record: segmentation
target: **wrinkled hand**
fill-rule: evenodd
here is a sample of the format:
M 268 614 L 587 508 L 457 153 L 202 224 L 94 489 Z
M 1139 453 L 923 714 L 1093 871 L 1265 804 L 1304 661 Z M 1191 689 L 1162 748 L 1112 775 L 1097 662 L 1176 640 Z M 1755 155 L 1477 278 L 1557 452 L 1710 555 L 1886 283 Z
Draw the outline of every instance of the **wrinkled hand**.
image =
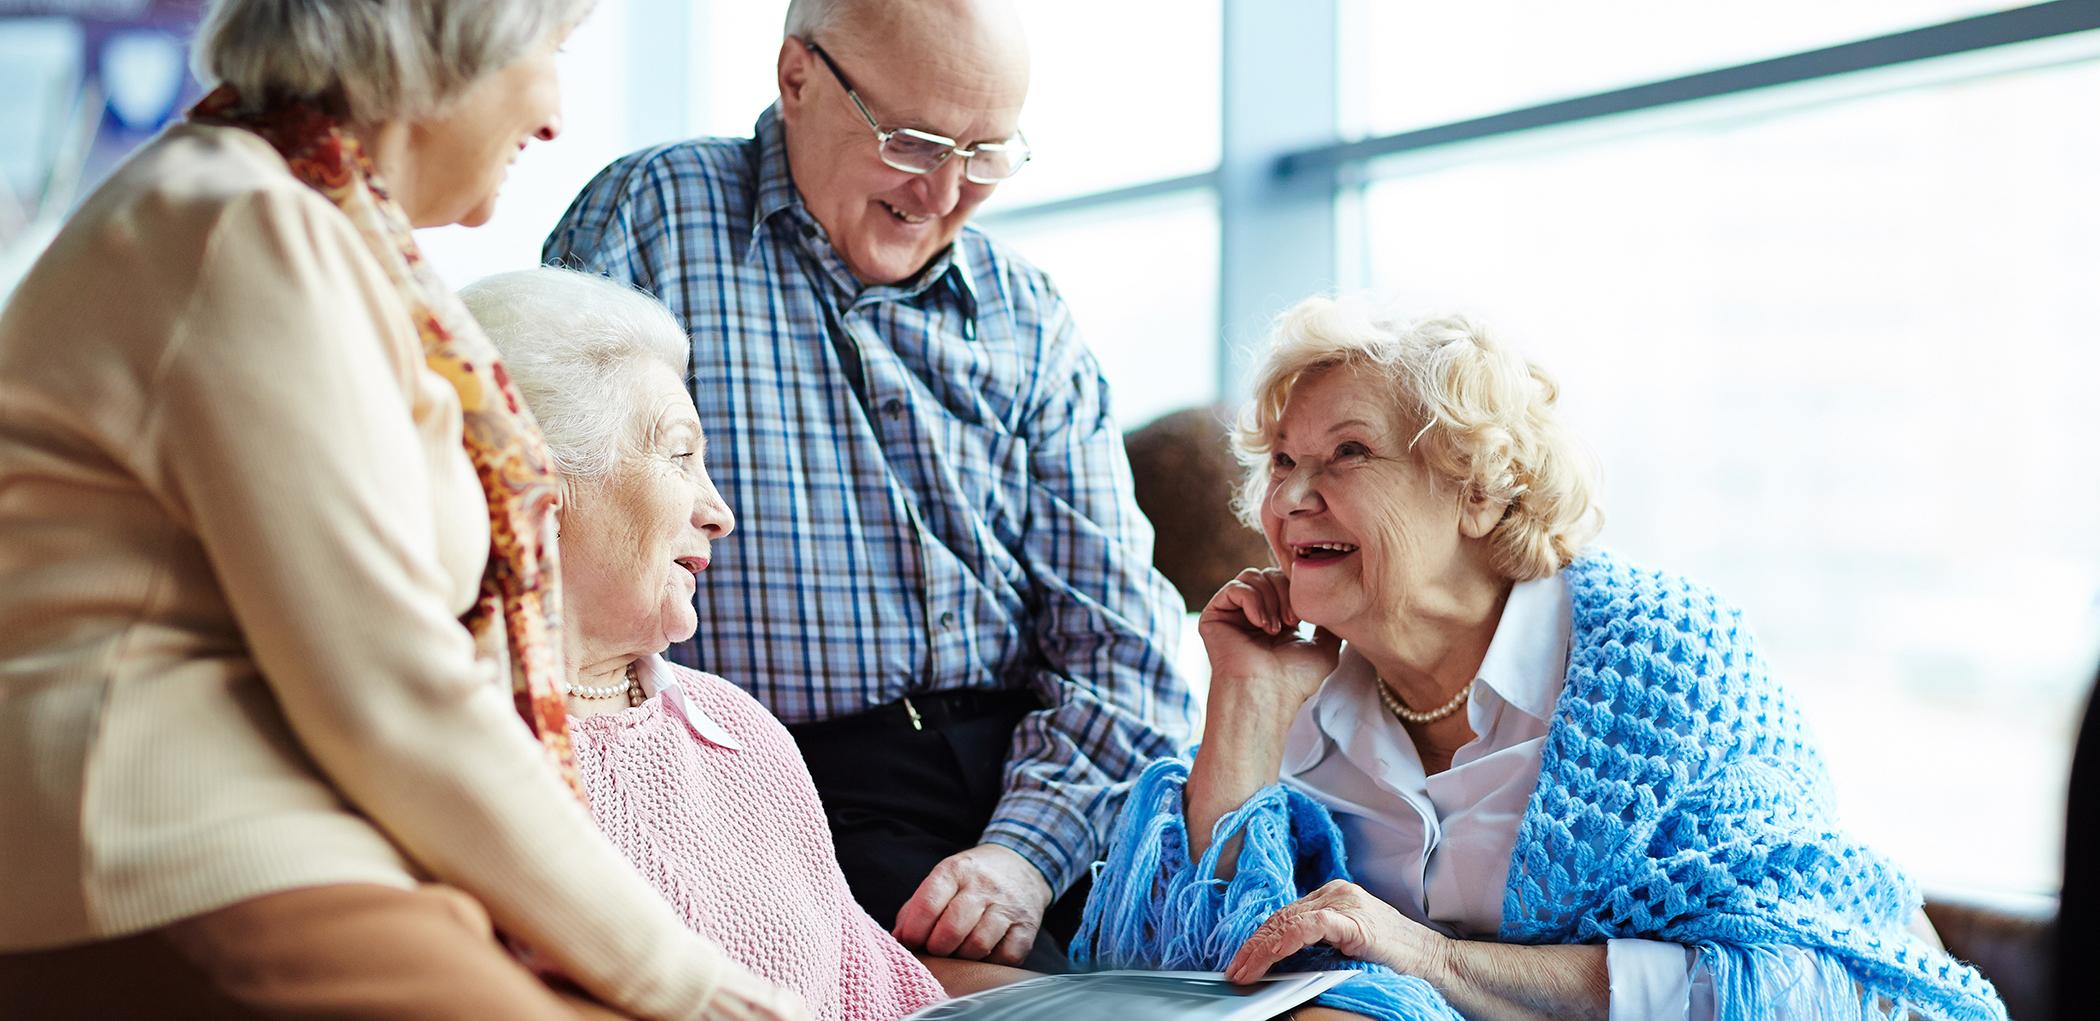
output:
M 906 946 L 929 954 L 1012 965 L 1020 964 L 1032 946 L 1052 897 L 1050 885 L 1039 870 L 1019 854 L 1003 846 L 986 843 L 951 856 L 935 867 L 900 911 L 892 934 Z
M 813 1016 L 801 996 L 792 990 L 776 985 L 746 969 L 732 964 L 727 967 L 703 1016 L 708 1021 L 811 1021 Z
M 1224 970 L 1225 978 L 1238 984 L 1258 981 L 1274 964 L 1311 945 L 1326 944 L 1348 957 L 1384 965 L 1398 972 L 1437 980 L 1449 958 L 1451 940 L 1415 922 L 1353 883 L 1336 879 L 1273 914 L 1247 940 Z
M 1323 628 L 1317 628 L 1311 640 L 1298 636 L 1299 619 L 1291 607 L 1289 578 L 1276 568 L 1247 568 L 1217 592 L 1199 617 L 1199 630 L 1211 663 L 1213 697 L 1225 688 L 1259 684 L 1292 712 L 1309 700 L 1337 664 L 1341 641 Z

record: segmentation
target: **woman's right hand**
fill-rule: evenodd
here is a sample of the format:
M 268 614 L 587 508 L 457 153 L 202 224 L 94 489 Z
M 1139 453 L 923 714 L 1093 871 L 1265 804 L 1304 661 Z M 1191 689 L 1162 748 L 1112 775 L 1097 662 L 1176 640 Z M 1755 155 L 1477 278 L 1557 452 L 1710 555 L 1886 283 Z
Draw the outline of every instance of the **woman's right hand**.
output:
M 811 1021 L 813 1016 L 800 995 L 785 987 L 777 985 L 740 966 L 728 965 L 703 1017 L 708 1021 Z
M 1215 705 L 1221 696 L 1258 696 L 1269 708 L 1285 711 L 1286 719 L 1315 694 L 1337 663 L 1341 640 L 1321 627 L 1309 639 L 1299 636 L 1300 621 L 1291 607 L 1289 577 L 1276 568 L 1247 568 L 1217 592 L 1199 617 L 1199 628 L 1211 665 L 1211 700 Z

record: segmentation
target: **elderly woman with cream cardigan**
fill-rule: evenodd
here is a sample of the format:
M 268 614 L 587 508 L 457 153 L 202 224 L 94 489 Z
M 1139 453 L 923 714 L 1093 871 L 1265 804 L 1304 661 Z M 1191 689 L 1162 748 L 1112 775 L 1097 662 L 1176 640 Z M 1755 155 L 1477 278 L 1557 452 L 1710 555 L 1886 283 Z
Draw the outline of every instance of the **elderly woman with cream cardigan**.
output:
M 1771 678 L 1739 614 L 1701 586 L 1585 547 L 1597 524 L 1595 478 L 1557 413 L 1557 386 L 1543 370 L 1466 318 L 1409 319 L 1358 301 L 1309 300 L 1282 317 L 1236 441 L 1247 471 L 1242 512 L 1264 535 L 1277 566 L 1249 569 L 1218 591 L 1200 618 L 1213 675 L 1204 739 L 1193 761 L 1156 762 L 1139 779 L 1091 898 L 1074 954 L 1104 965 L 1215 969 L 1249 982 L 1281 963 L 1363 969 L 1299 1017 L 1339 1011 L 1386 1019 L 1872 1017 L 2003 1018 L 1989 983 L 1907 928 L 1920 906 L 1916 889 L 1887 861 L 1841 833 L 1823 765 L 1788 692 Z
M 41 1019 L 143 1017 L 764 1019 L 805 1016 L 793 995 L 736 963 L 688 927 L 592 824 L 570 759 L 552 519 L 558 484 L 540 438 L 479 329 L 421 260 L 409 228 L 486 221 L 511 159 L 560 130 L 554 54 L 589 0 L 394 0 L 386 3 L 214 0 L 198 37 L 199 73 L 219 86 L 197 109 L 131 157 L 76 212 L 0 313 L 0 1014 Z

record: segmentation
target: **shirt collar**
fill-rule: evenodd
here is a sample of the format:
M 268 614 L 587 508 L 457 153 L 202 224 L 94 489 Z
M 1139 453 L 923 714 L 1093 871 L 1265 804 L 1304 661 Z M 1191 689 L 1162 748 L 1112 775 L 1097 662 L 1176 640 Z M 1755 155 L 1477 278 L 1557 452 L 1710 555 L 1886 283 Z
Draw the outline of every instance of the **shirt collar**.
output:
M 1511 590 L 1477 678 L 1510 705 L 1536 719 L 1550 722 L 1553 707 L 1565 682 L 1572 621 L 1570 593 L 1563 575 L 1558 572 L 1546 578 L 1516 583 Z
M 753 127 L 758 159 L 758 190 L 752 229 L 754 242 L 771 216 L 789 209 L 801 209 L 802 203 L 794 185 L 788 162 L 783 125 L 776 102 L 761 113 Z
M 1552 710 L 1565 681 L 1572 620 L 1569 588 L 1561 572 L 1547 578 L 1517 583 L 1512 588 L 1476 680 L 1492 689 L 1504 702 L 1538 720 L 1550 722 Z M 1351 744 L 1362 719 L 1379 717 L 1386 711 L 1376 695 L 1374 670 L 1363 657 L 1345 644 L 1336 669 L 1315 695 L 1309 707 L 1322 731 L 1344 748 Z
M 752 223 L 752 240 L 754 247 L 773 216 L 785 213 L 802 238 L 826 264 L 836 263 L 836 273 L 852 283 L 863 300 L 894 300 L 914 298 L 945 280 L 973 316 L 978 302 L 976 283 L 964 243 L 976 228 L 966 226 L 955 241 L 936 255 L 921 272 L 898 284 L 860 287 L 831 246 L 823 228 L 809 212 L 793 182 L 782 121 L 776 101 L 761 114 L 753 128 L 758 160 L 757 196 Z

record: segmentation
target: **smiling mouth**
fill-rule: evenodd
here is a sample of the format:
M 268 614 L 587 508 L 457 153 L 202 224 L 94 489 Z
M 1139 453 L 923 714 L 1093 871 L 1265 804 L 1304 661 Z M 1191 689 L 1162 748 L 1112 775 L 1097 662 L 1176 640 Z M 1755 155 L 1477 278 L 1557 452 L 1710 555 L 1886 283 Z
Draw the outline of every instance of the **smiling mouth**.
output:
M 1336 542 L 1309 543 L 1293 544 L 1291 550 L 1295 561 L 1314 564 L 1329 563 L 1343 559 L 1358 551 L 1358 545 Z
M 708 568 L 710 561 L 707 557 L 681 557 L 674 560 L 675 564 L 695 576 Z
M 884 209 L 897 221 L 909 225 L 920 225 L 928 222 L 933 218 L 928 215 L 913 216 L 905 213 L 897 207 L 887 202 L 880 202 Z

